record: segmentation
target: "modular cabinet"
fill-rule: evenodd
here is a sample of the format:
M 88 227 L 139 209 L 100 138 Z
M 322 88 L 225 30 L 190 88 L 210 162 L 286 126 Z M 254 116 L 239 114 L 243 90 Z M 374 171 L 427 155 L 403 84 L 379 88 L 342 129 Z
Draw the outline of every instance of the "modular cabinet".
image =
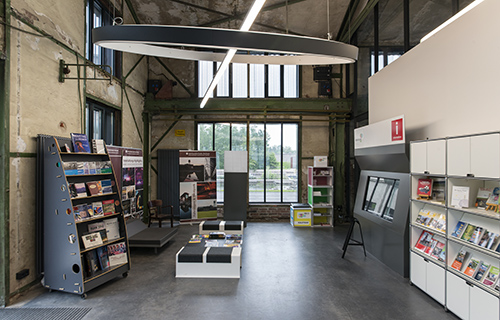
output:
M 500 133 L 488 134 L 447 139 L 447 176 L 453 176 L 482 177 L 485 178 L 500 178 Z
M 333 227 L 333 167 L 310 167 L 308 169 L 308 202 L 312 208 L 313 212 L 312 219 L 312 226 L 318 227 L 322 226 Z
M 411 172 L 414 173 L 438 175 L 445 175 L 446 171 L 446 140 L 442 139 L 437 140 L 430 140 L 413 142 L 410 144 Z
M 499 308 L 499 302 L 498 298 L 475 286 L 471 282 L 460 277 L 450 272 L 446 272 L 446 285 L 447 289 L 446 304 L 447 308 L 463 320 L 471 320 L 500 319 Z
M 59 145 L 71 145 L 71 139 L 50 137 L 42 152 L 43 160 L 43 186 L 44 190 L 43 209 L 43 285 L 48 289 L 78 294 L 85 298 L 88 291 L 118 276 L 127 276 L 130 266 L 127 232 L 119 192 L 114 174 L 108 154 L 78 153 L 61 152 Z M 105 164 L 106 168 L 93 171 L 85 171 L 69 174 L 68 166 L 64 163 L 85 164 Z M 107 188 L 105 193 L 96 194 L 88 192 L 87 188 L 95 182 L 105 180 Z M 88 210 L 97 209 L 103 201 L 108 203 L 107 210 L 95 215 Z M 76 198 L 72 191 L 75 184 L 85 185 Z M 89 245 L 89 240 L 93 242 L 91 234 L 97 237 L 97 232 L 102 241 L 95 241 L 96 245 Z M 109 229 L 99 230 L 88 226 L 105 225 Z
M 445 271 L 444 267 L 430 261 L 430 259 L 423 257 L 411 251 L 410 258 L 410 272 L 411 282 L 439 302 L 444 305 L 445 301 Z

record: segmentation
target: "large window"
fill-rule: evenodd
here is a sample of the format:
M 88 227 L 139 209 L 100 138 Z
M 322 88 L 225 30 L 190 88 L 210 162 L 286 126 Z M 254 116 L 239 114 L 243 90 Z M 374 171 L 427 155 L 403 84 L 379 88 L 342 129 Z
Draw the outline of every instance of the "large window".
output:
M 219 202 L 223 202 L 224 184 L 224 151 L 249 151 L 249 202 L 254 203 L 290 203 L 298 201 L 298 123 L 274 123 L 270 124 L 258 123 L 198 123 L 198 150 L 215 150 L 217 154 L 217 198 Z
M 107 145 L 121 145 L 120 119 L 120 111 L 113 108 L 109 107 L 87 98 L 86 103 L 86 133 L 89 139 L 103 139 Z
M 113 23 L 113 16 L 117 15 L 116 10 L 108 0 L 87 0 L 86 13 L 86 26 L 87 30 L 86 45 L 86 59 L 97 65 L 109 65 L 112 69 L 112 74 L 117 77 L 121 77 L 121 53 L 110 49 L 106 49 L 92 43 L 92 29 L 98 27 L 112 25 Z M 109 72 L 110 70 L 106 68 L 105 71 Z
M 265 98 L 269 97 L 284 98 L 299 98 L 299 67 L 295 65 L 262 65 L 233 63 L 227 69 L 218 84 L 215 91 L 215 96 L 221 98 L 225 97 L 230 98 Z M 209 61 L 198 61 L 198 96 L 203 97 L 215 74 L 220 63 Z
M 370 74 L 373 75 L 394 61 L 398 58 L 403 54 L 402 50 L 393 49 L 395 50 L 390 49 L 392 50 L 380 50 L 377 58 L 378 60 L 378 68 L 379 69 L 375 70 L 375 53 L 373 50 L 371 53 L 371 67 Z

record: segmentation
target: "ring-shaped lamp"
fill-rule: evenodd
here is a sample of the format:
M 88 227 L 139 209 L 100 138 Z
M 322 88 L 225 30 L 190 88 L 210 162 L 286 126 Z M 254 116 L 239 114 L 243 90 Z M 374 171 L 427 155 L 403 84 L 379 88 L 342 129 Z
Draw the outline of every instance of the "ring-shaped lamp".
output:
M 182 26 L 148 25 L 117 25 L 113 26 L 106 26 L 93 29 L 92 34 L 94 44 L 105 48 L 144 55 L 190 60 L 211 61 L 222 61 L 226 54 L 203 51 L 188 50 L 183 47 L 223 50 L 235 49 L 239 50 L 231 62 L 238 63 L 292 65 L 320 65 L 353 63 L 357 60 L 358 48 L 351 45 L 324 39 L 283 34 L 200 27 Z

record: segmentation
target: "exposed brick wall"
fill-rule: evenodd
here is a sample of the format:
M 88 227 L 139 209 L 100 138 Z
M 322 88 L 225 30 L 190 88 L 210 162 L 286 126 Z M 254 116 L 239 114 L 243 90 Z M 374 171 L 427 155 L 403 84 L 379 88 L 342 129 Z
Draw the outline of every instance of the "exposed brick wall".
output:
M 247 221 L 281 221 L 290 219 L 290 205 L 252 205 L 248 207 L 248 212 Z M 218 206 L 218 218 L 223 219 L 224 215 L 223 212 L 224 210 L 223 206 Z

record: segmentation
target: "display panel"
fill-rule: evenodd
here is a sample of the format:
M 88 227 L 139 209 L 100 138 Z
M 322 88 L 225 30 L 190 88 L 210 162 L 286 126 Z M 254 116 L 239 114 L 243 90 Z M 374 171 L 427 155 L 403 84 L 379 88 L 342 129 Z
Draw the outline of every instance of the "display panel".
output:
M 399 180 L 389 178 L 373 176 L 369 176 L 366 191 L 364 198 L 364 203 L 363 210 L 376 215 L 392 223 L 396 201 L 399 188 Z

